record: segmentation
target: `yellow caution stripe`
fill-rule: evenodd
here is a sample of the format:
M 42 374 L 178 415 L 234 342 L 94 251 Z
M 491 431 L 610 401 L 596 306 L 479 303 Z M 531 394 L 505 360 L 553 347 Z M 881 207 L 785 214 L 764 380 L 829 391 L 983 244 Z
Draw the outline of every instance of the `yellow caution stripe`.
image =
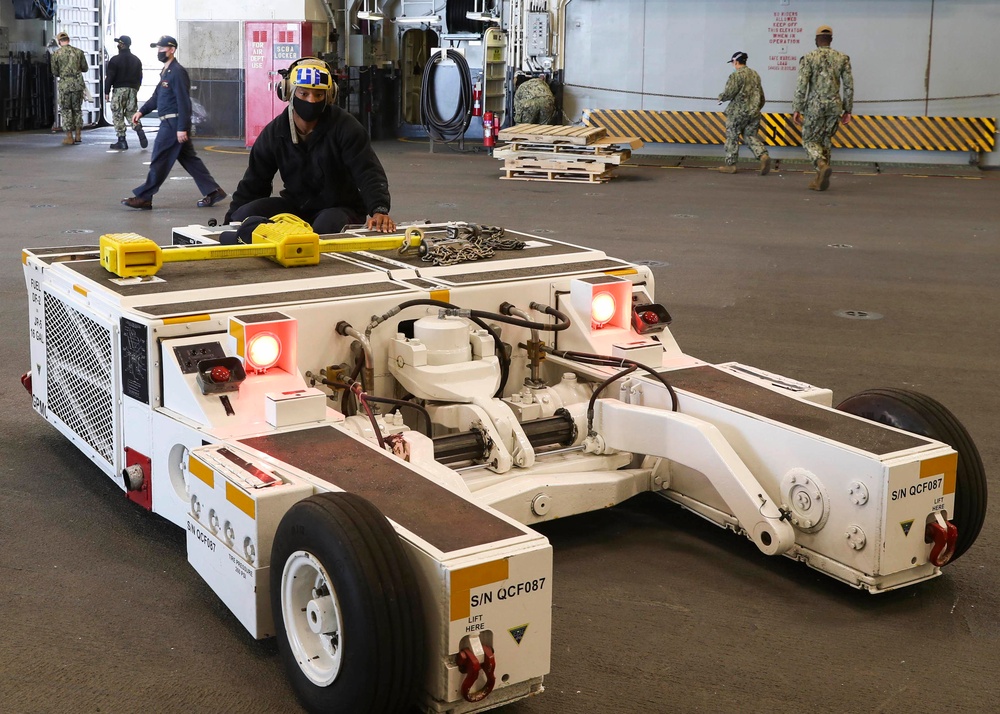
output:
M 944 117 L 854 115 L 848 125 L 840 125 L 832 140 L 833 147 L 898 150 L 920 150 L 988 152 L 994 150 L 997 121 L 995 117 Z M 648 110 L 593 110 L 585 113 L 584 121 L 589 125 L 606 128 L 610 134 L 636 136 L 647 142 L 705 144 L 724 144 L 726 116 L 721 112 L 656 111 Z M 801 128 L 795 124 L 790 113 L 763 113 L 759 137 L 768 146 L 801 146 Z
M 920 470 L 919 477 L 922 479 L 939 476 L 943 478 L 943 494 L 946 495 L 954 493 L 956 488 L 958 457 L 957 453 L 953 453 L 947 455 L 925 460 L 920 462 Z
M 186 323 L 206 321 L 210 320 L 211 316 L 207 314 L 198 314 L 196 315 L 190 315 L 167 318 L 163 318 L 164 325 L 184 324 Z
M 214 471 L 209 467 L 193 456 L 189 456 L 189 460 L 188 469 L 191 474 L 206 484 L 210 487 L 214 488 Z
M 471 611 L 470 595 L 471 590 L 489 584 L 506 580 L 509 576 L 509 563 L 507 559 L 503 559 L 461 569 L 450 572 L 450 621 L 468 618 Z
M 227 480 L 226 485 L 226 499 L 236 507 L 247 515 L 252 519 L 255 519 L 255 501 L 248 495 L 229 482 Z

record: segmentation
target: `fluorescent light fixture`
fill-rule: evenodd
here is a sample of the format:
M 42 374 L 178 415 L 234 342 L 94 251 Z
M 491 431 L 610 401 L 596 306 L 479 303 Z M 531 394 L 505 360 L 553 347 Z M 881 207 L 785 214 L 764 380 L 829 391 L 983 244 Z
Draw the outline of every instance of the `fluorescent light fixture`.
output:
M 441 21 L 441 15 L 426 15 L 424 16 L 403 16 L 394 18 L 393 22 L 397 24 L 439 24 Z
M 475 0 L 474 9 L 466 13 L 466 18 L 471 20 L 483 22 L 491 22 L 496 19 L 491 13 L 487 11 L 486 4 L 486 0 Z
M 377 0 L 372 0 L 369 4 L 369 0 L 364 0 L 361 10 L 358 11 L 357 16 L 358 20 L 379 21 L 384 20 L 384 15 L 379 9 Z

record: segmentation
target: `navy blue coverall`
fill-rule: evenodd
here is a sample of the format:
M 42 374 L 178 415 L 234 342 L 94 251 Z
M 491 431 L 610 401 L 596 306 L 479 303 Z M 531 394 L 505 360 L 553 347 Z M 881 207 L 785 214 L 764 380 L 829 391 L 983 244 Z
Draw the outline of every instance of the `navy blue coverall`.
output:
M 138 110 L 145 116 L 156 108 L 160 119 L 160 125 L 154 144 L 148 176 L 144 184 L 133 190 L 133 195 L 148 202 L 167 178 L 173 165 L 177 160 L 193 178 L 202 196 L 207 196 L 220 187 L 196 153 L 191 140 L 182 143 L 177 140 L 177 132 L 191 132 L 191 118 L 190 80 L 186 70 L 175 58 L 161 71 L 160 80 L 151 98 Z

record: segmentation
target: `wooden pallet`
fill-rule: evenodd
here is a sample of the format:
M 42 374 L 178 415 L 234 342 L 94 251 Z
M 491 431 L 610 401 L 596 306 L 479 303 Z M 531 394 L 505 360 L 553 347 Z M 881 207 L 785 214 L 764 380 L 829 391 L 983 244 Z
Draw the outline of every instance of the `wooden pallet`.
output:
M 586 145 L 560 144 L 544 144 L 515 140 L 498 147 L 493 151 L 502 150 L 508 150 L 528 152 L 542 152 L 583 155 L 611 155 L 616 153 L 615 148 L 596 144 Z
M 571 172 L 567 171 L 546 170 L 534 169 L 530 170 L 522 169 L 505 169 L 500 179 L 505 180 L 540 181 L 593 184 L 608 182 L 612 177 L 611 172 L 593 173 L 575 171 Z
M 548 181 L 579 183 L 605 183 L 613 177 L 613 170 L 631 157 L 631 149 L 643 145 L 640 140 L 629 137 L 608 137 L 601 127 L 582 127 L 520 124 L 500 131 L 499 138 L 509 144 L 494 149 L 493 156 L 504 161 L 502 179 L 512 180 Z M 630 148 L 617 150 L 623 144 Z
M 500 131 L 499 139 L 503 141 L 512 141 L 519 140 L 545 144 L 562 144 L 585 145 L 591 144 L 605 137 L 608 132 L 602 127 L 584 127 L 526 124 L 519 124 Z
M 504 170 L 525 170 L 552 171 L 574 173 L 600 174 L 610 172 L 615 167 L 600 161 L 589 160 L 567 161 L 558 161 L 530 158 L 523 159 L 507 159 L 504 164 Z
M 627 150 L 619 151 L 601 150 L 595 151 L 576 151 L 572 149 L 588 149 L 592 147 L 581 147 L 573 146 L 563 147 L 556 145 L 544 147 L 530 144 L 526 145 L 511 144 L 506 146 L 494 149 L 493 154 L 494 158 L 507 160 L 514 159 L 531 159 L 565 161 L 599 161 L 609 164 L 619 165 L 627 161 L 631 156 L 631 151 Z
M 639 137 L 617 136 L 606 136 L 592 143 L 592 146 L 599 148 L 614 146 L 627 146 L 632 149 L 640 148 L 645 144 Z

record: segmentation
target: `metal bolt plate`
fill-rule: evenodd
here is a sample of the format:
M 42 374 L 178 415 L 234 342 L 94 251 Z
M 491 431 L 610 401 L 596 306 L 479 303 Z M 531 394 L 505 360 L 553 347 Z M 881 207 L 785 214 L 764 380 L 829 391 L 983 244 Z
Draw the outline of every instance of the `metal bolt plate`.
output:
M 860 526 L 856 525 L 849 525 L 844 533 L 849 546 L 854 550 L 859 551 L 865 547 L 867 542 L 866 535 Z

